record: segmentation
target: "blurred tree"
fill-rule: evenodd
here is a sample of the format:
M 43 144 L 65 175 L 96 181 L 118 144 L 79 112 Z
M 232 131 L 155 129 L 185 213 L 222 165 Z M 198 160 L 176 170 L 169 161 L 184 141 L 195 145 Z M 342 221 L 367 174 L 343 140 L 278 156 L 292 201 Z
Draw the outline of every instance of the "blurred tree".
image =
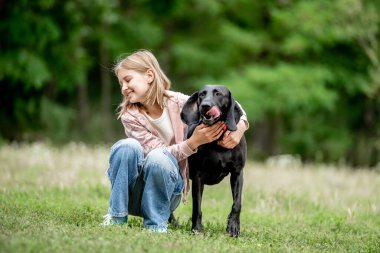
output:
M 256 27 L 254 32 L 261 43 L 253 44 L 255 49 L 244 62 L 248 65 L 233 71 L 225 81 L 229 83 L 234 93 L 246 106 L 248 113 L 258 120 L 255 129 L 253 144 L 266 155 L 286 152 L 302 154 L 303 159 L 327 161 L 337 161 L 345 157 L 352 164 L 367 164 L 375 165 L 379 160 L 379 101 L 378 87 L 375 80 L 380 76 L 375 70 L 379 58 L 378 47 L 379 8 L 370 2 L 365 4 L 359 0 L 320 1 L 280 1 L 276 4 L 267 2 L 261 6 L 262 10 L 258 12 L 263 14 L 261 23 L 266 25 Z M 246 24 L 240 22 L 240 29 L 247 27 L 253 22 Z M 238 41 L 240 39 L 231 33 L 228 37 Z
M 44 86 L 52 79 L 52 74 L 49 68 L 49 63 L 45 61 L 44 56 L 49 53 L 45 50 L 59 40 L 61 35 L 59 28 L 49 13 L 52 5 L 48 0 L 40 3 L 31 4 L 26 1 L 17 1 L 17 3 L 1 2 L 1 16 L 0 31 L 3 36 L 1 40 L 0 71 L 0 80 L 3 90 L 0 96 L 1 109 L 0 112 L 0 119 L 1 123 L 0 127 L 1 135 L 8 139 L 17 139 L 26 138 L 25 133 L 30 129 L 37 129 L 41 126 L 41 122 L 37 120 L 39 113 L 39 105 Z
M 345 155 L 352 164 L 368 164 L 375 165 L 379 158 L 379 148 L 373 140 L 379 139 L 379 92 L 377 81 L 379 74 L 376 65 L 379 59 L 378 46 L 379 8 L 370 2 L 365 3 L 360 0 L 339 0 L 337 1 L 298 1 L 289 6 L 274 10 L 273 17 L 278 26 L 281 26 L 286 34 L 283 38 L 282 51 L 294 61 L 317 62 L 324 66 L 332 78 L 326 79 L 329 92 L 336 95 L 338 99 L 334 101 L 334 110 L 326 113 L 322 121 L 317 125 L 323 128 L 330 125 L 332 129 L 326 131 L 322 139 L 316 138 L 312 146 L 320 148 L 318 152 L 314 151 L 309 154 L 320 154 L 328 160 L 337 160 Z M 353 147 L 353 154 L 346 152 Z M 356 108 L 356 113 L 351 112 L 351 108 Z M 356 145 L 361 142 L 364 145 Z M 308 130 L 309 134 L 314 132 Z M 377 72 L 377 75 L 370 74 Z M 314 70 L 310 67 L 310 72 Z
M 0 82 L 4 91 L 0 95 L 0 136 L 8 140 L 30 140 L 46 137 L 60 142 L 73 139 L 111 142 L 124 136 L 121 126 L 113 113 L 121 99 L 116 79 L 111 71 L 113 63 L 120 55 L 144 48 L 152 50 L 171 79 L 174 89 L 189 94 L 207 83 L 221 83 L 227 85 L 247 112 L 253 126 L 247 134 L 251 152 L 256 157 L 287 153 L 299 154 L 304 160 L 333 162 L 344 160 L 355 165 L 375 165 L 380 159 L 380 85 L 379 46 L 380 2 L 373 0 L 309 0 L 276 0 L 262 1 L 240 0 L 233 1 L 219 0 L 142 0 L 128 1 L 40 0 L 36 1 L 16 0 L 11 2 L 0 2 L 1 23 L 0 32 L 5 35 L 0 42 Z

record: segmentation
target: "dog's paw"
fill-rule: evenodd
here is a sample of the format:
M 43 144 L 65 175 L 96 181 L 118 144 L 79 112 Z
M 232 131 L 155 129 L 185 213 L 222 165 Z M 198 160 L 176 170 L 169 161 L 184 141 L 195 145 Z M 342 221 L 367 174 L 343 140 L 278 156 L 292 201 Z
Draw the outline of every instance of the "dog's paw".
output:
M 230 226 L 232 227 L 228 227 L 226 232 L 227 232 L 230 237 L 236 238 L 238 237 L 240 233 L 240 229 L 234 226 Z
M 203 234 L 204 230 L 202 225 L 198 225 L 193 227 L 192 228 L 192 233 L 196 235 Z
M 238 238 L 237 237 L 239 236 L 240 232 L 240 224 L 239 220 L 231 219 L 229 219 L 226 231 L 230 237 Z
M 198 230 L 192 229 L 192 233 L 197 236 L 200 236 L 204 234 L 203 231 L 204 230 Z

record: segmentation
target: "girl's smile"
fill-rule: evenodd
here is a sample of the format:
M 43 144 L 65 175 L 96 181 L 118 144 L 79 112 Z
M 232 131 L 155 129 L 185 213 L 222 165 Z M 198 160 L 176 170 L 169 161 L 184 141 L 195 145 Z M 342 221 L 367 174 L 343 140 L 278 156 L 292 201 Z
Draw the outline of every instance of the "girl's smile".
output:
M 121 89 L 121 93 L 128 99 L 130 103 L 139 103 L 143 104 L 146 99 L 146 96 L 148 92 L 150 87 L 150 83 L 151 83 L 153 79 L 153 75 L 151 71 L 148 71 L 144 73 L 140 73 L 140 72 L 128 69 L 121 68 L 118 72 L 117 75 L 120 85 Z

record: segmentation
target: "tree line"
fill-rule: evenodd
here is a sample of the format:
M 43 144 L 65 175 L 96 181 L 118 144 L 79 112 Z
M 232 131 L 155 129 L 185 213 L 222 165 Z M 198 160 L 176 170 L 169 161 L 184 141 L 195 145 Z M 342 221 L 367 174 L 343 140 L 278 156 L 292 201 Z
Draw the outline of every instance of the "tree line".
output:
M 66 0 L 0 1 L 0 31 L 2 35 L 0 43 L 0 81 L 2 89 L 0 93 L 0 142 L 47 140 L 59 143 L 70 141 L 103 142 L 110 143 L 125 136 L 121 124 L 117 121 L 115 111 L 121 99 L 117 81 L 110 69 L 120 55 L 143 48 L 151 49 L 172 81 L 172 89 L 189 94 L 207 83 L 220 83 L 228 86 L 247 112 L 251 125 L 247 137 L 251 156 L 258 159 L 285 153 L 296 154 L 306 161 L 329 162 L 343 162 L 359 166 L 375 166 L 380 161 L 380 62 L 379 44 L 380 4 L 377 0 L 309 0 L 272 0 L 266 1 L 238 0 L 234 1 L 220 0 L 137 0 L 133 1 L 111 0 Z

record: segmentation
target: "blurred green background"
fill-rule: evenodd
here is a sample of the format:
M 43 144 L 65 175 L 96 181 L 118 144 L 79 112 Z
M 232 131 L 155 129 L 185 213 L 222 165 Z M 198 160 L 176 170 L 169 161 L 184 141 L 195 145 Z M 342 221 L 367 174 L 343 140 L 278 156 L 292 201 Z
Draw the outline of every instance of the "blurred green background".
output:
M 172 82 L 172 89 L 189 94 L 207 83 L 220 83 L 228 86 L 247 112 L 252 128 L 246 133 L 250 158 L 260 159 L 279 154 L 293 154 L 308 162 L 346 163 L 353 166 L 376 166 L 380 159 L 380 54 L 379 50 L 380 0 L 270 0 L 266 1 L 252 0 L 137 0 L 133 1 L 99 0 L 34 0 L 0 1 L 0 67 L 0 143 L 46 141 L 59 144 L 74 141 L 111 144 L 125 135 L 115 111 L 121 99 L 118 83 L 110 69 L 120 55 L 143 48 L 150 49 L 156 56 Z

